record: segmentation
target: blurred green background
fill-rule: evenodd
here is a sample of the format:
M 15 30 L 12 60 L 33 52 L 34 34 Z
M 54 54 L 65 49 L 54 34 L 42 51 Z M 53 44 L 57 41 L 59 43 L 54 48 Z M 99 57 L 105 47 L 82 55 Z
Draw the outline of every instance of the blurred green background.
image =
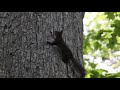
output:
M 83 51 L 83 55 L 85 63 L 85 66 L 87 70 L 87 73 L 86 78 L 120 78 L 120 12 L 86 12 L 85 15 L 83 22 L 84 22 L 84 40 Z

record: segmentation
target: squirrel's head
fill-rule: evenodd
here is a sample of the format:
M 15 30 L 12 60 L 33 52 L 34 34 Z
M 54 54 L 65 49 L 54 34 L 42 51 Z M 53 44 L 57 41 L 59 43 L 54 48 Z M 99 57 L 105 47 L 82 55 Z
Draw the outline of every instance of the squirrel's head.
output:
M 63 31 L 54 31 L 56 37 L 62 37 L 62 35 Z

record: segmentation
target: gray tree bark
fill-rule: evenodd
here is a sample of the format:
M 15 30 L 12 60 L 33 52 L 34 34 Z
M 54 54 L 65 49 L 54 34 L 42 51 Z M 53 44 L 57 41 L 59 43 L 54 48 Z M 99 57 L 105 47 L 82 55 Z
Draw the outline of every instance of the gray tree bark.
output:
M 52 40 L 51 36 L 50 31 L 59 31 L 63 30 L 63 38 L 67 45 L 71 50 L 74 56 L 79 60 L 83 60 L 82 50 L 83 38 L 83 21 L 84 12 L 0 12 L 0 78 L 68 78 L 68 75 L 72 77 L 72 73 L 70 69 L 68 68 L 70 70 L 67 70 L 66 66 L 62 61 L 59 54 L 54 47 L 52 47 L 46 44 L 47 39 L 48 40 Z

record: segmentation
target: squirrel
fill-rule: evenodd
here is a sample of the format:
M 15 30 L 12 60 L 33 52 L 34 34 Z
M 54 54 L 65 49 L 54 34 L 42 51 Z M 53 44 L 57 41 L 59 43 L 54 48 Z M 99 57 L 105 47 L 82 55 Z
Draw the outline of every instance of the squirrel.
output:
M 62 57 L 62 61 L 66 64 L 68 65 L 68 64 L 71 60 L 73 65 L 71 65 L 73 69 L 74 68 L 79 74 L 80 72 L 80 77 L 84 78 L 86 73 L 85 74 L 85 70 L 83 66 L 77 62 L 77 61 L 74 57 L 71 51 L 66 44 L 63 39 L 62 36 L 63 31 L 54 31 L 55 37 L 53 42 L 51 42 L 47 41 L 47 44 L 51 45 L 55 45 L 60 49 Z

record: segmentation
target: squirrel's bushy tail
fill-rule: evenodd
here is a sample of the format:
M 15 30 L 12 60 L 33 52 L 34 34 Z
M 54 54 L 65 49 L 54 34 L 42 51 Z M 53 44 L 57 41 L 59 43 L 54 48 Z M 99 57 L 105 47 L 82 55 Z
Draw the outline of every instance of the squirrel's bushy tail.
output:
M 80 76 L 80 78 L 84 78 L 86 74 L 86 70 L 85 69 L 81 64 L 82 63 L 77 62 L 77 60 L 73 58 L 72 60 L 71 58 L 72 62 L 72 67 L 76 72 L 77 70 L 77 72 Z

